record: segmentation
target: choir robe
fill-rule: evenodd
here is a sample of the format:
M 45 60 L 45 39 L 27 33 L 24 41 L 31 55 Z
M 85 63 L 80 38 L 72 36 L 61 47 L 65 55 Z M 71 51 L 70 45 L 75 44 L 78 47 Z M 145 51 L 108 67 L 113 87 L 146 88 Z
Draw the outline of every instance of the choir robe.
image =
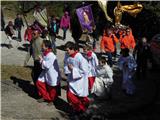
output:
M 48 101 L 52 101 L 54 100 L 56 96 L 58 96 L 57 89 L 60 84 L 61 75 L 60 74 L 58 63 L 55 55 L 51 52 L 48 53 L 44 56 L 42 61 L 40 61 L 42 66 L 42 70 L 43 69 L 39 77 L 38 76 L 38 80 L 36 84 L 38 88 L 39 94 L 41 96 L 46 100 Z
M 67 64 L 72 64 L 73 66 L 73 68 L 71 72 L 69 73 L 68 74 L 69 90 L 74 94 L 81 97 L 84 97 L 88 95 L 88 63 L 86 59 L 79 53 L 78 53 L 73 57 L 68 57 L 67 62 Z
M 88 78 L 89 82 L 89 90 L 91 90 L 93 86 L 95 80 L 96 72 L 96 68 L 98 65 L 98 59 L 95 53 L 94 52 L 90 52 L 90 55 L 86 55 L 85 58 L 87 59 L 89 66 L 89 74 Z
M 104 66 L 98 66 L 96 70 L 97 73 L 95 81 L 91 90 L 91 93 L 93 93 L 100 97 L 105 96 L 105 90 L 109 88 L 113 83 L 113 71 L 110 66 L 106 63 Z
M 80 54 L 82 53 L 76 53 L 74 56 L 70 57 L 67 58 L 66 63 L 67 65 L 72 64 L 73 66 L 73 68 L 67 76 L 68 86 L 69 88 L 67 92 L 67 98 L 69 102 L 73 108 L 74 110 L 79 112 L 82 111 L 84 112 L 87 108 L 88 104 L 89 106 L 89 101 L 87 97 L 88 95 L 88 63 L 86 59 Z

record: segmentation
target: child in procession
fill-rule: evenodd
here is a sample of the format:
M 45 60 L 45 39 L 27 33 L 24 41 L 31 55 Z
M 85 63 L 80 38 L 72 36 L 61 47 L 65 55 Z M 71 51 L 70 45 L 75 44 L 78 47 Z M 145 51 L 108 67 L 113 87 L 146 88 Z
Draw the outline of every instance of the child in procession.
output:
M 89 74 L 88 78 L 89 82 L 89 92 L 92 88 L 95 80 L 96 72 L 96 68 L 98 65 L 98 59 L 96 55 L 92 50 L 92 46 L 89 45 L 85 45 L 83 48 L 84 54 L 86 55 L 84 55 L 88 62 L 89 66 Z
M 60 88 L 60 81 L 61 77 L 58 64 L 57 59 L 53 52 L 52 51 L 52 46 L 50 41 L 46 40 L 44 40 L 42 46 L 42 50 L 43 54 L 42 58 L 40 55 L 39 58 L 40 62 L 43 70 L 40 75 L 37 82 L 36 83 L 38 90 L 39 96 L 41 97 L 43 97 L 38 100 L 38 102 L 48 101 L 48 105 L 52 105 L 54 100 L 59 96 L 58 91 Z
M 97 72 L 96 76 L 95 81 L 91 90 L 91 94 L 92 93 L 94 94 L 96 98 L 104 98 L 108 93 L 108 96 L 109 100 L 112 96 L 111 95 L 111 89 L 113 82 L 113 72 L 111 68 L 107 63 L 107 61 L 105 57 L 100 57 L 99 60 L 99 66 L 96 67 L 96 74 Z
M 76 46 L 73 42 L 66 44 L 66 49 L 68 56 L 65 62 L 68 67 L 69 72 L 67 74 L 68 89 L 67 92 L 67 99 L 69 103 L 72 107 L 74 112 L 79 114 L 85 112 L 89 104 L 89 100 L 87 96 L 88 96 L 88 63 L 86 59 L 82 56 L 82 54 L 77 51 Z

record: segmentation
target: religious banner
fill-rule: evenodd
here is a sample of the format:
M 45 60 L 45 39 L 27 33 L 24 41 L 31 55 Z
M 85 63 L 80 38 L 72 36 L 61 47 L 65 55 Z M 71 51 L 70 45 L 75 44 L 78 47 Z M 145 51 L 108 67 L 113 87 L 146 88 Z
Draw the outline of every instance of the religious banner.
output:
M 94 19 L 93 16 L 92 12 L 91 5 L 87 5 L 89 6 L 86 6 L 76 9 L 76 11 L 81 27 L 83 32 L 92 32 L 92 31 L 95 27 Z
M 44 27 L 47 27 L 48 18 L 47 17 L 47 10 L 45 9 L 42 10 L 38 9 L 39 10 L 35 10 L 33 15 L 36 20 Z

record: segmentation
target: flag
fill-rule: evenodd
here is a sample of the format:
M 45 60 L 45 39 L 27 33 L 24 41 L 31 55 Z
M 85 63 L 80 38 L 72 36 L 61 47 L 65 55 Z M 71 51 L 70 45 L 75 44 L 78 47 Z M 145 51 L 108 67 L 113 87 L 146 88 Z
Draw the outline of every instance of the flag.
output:
M 92 31 L 95 26 L 94 20 L 92 12 L 91 5 L 87 5 L 89 6 L 86 6 L 76 9 L 76 13 L 78 17 L 81 27 L 83 32 L 92 32 Z

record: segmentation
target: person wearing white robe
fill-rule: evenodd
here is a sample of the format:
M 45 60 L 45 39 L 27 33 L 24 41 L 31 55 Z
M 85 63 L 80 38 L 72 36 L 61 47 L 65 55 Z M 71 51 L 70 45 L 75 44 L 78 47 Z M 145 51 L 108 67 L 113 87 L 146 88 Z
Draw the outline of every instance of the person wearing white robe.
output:
M 112 85 L 114 81 L 113 80 L 113 72 L 111 68 L 107 63 L 107 61 L 105 57 L 100 57 L 99 60 L 99 65 L 96 70 L 97 75 L 96 76 L 95 81 L 93 85 L 93 88 L 91 89 L 91 93 L 93 93 L 98 97 L 103 97 L 101 98 L 105 97 L 105 96 L 107 93 L 106 93 L 107 91 L 110 96 L 107 97 L 111 97 L 111 95 L 110 91 L 111 92 L 110 90 Z
M 70 43 L 66 45 L 66 50 L 69 56 L 68 57 L 66 60 L 66 65 L 67 65 L 70 72 L 68 73 L 67 74 L 68 88 L 67 93 L 67 97 L 68 101 L 72 107 L 75 112 L 84 112 L 87 108 L 89 104 L 89 99 L 87 98 L 88 94 L 88 63 L 86 59 L 77 51 L 74 43 Z
M 119 69 L 123 72 L 123 75 L 122 88 L 125 92 L 127 95 L 133 95 L 135 91 L 135 85 L 133 83 L 133 76 L 135 73 L 137 65 L 135 59 L 134 60 L 133 56 L 129 55 L 129 49 L 127 48 L 123 50 L 122 53 L 122 54 L 119 59 L 118 62 Z
M 42 45 L 43 51 L 44 49 L 43 53 L 43 57 L 40 56 L 39 59 L 40 57 L 40 62 L 43 70 L 42 71 L 38 78 L 37 82 L 36 83 L 38 90 L 39 96 L 43 97 L 37 101 L 40 102 L 47 101 L 48 103 L 52 103 L 58 96 L 58 90 L 60 83 L 61 76 L 60 73 L 58 64 L 57 59 L 53 52 L 52 53 L 52 49 L 51 42 L 47 40 L 44 40 Z
M 89 92 L 92 88 L 95 80 L 96 72 L 96 68 L 98 65 L 98 59 L 95 53 L 92 51 L 92 47 L 88 45 L 85 45 L 83 48 L 84 53 L 85 55 L 84 56 L 88 62 L 89 66 L 89 73 L 88 77 L 89 83 Z

